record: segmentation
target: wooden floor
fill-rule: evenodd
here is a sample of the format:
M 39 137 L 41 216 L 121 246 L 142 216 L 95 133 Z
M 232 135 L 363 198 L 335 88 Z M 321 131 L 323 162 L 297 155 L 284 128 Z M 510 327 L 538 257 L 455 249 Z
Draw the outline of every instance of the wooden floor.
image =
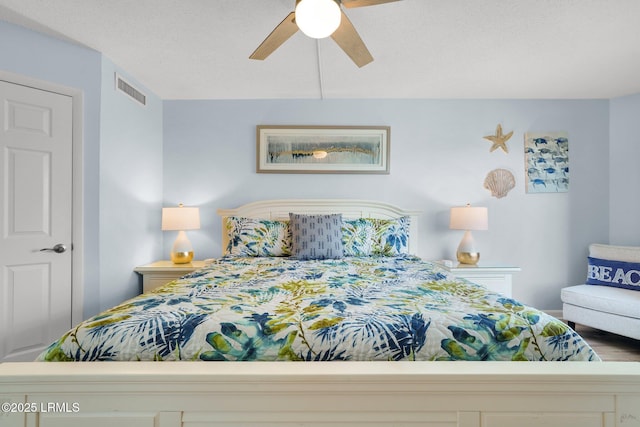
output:
M 576 324 L 576 332 L 584 338 L 598 355 L 605 361 L 640 361 L 640 341 L 610 333 L 598 330 L 585 326 Z

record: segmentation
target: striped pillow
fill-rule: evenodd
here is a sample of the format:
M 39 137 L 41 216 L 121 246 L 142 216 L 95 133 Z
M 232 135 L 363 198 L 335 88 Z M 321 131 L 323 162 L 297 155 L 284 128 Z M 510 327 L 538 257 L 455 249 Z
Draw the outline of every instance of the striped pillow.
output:
M 292 249 L 291 253 L 292 257 L 300 260 L 325 259 L 337 259 L 343 257 L 342 231 L 342 214 L 308 215 L 290 213 L 290 225 Z

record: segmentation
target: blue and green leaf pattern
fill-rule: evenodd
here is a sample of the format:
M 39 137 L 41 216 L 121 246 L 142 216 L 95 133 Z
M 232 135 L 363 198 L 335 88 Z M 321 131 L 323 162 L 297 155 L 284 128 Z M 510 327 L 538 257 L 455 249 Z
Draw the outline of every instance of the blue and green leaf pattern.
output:
M 227 248 L 227 253 L 231 256 L 247 257 L 256 256 L 262 257 L 277 256 L 289 256 L 291 253 L 291 239 L 289 229 L 289 222 L 285 220 L 270 220 L 236 217 L 227 217 L 225 223 L 226 231 L 229 237 L 229 242 Z
M 542 312 L 462 279 L 456 278 L 432 264 L 411 256 L 392 257 L 352 257 L 335 260 L 300 261 L 285 257 L 227 257 L 216 260 L 211 265 L 148 293 L 138 296 L 83 322 L 68 332 L 38 357 L 40 361 L 138 360 L 160 361 L 178 360 L 201 361 L 355 361 L 438 361 L 461 360 L 556 361 L 574 360 L 593 361 L 600 360 L 586 342 L 560 321 Z
M 395 219 L 366 219 L 372 223 L 373 227 L 374 240 L 372 253 L 375 255 L 388 256 L 394 256 L 404 254 L 408 254 L 409 238 L 409 232 L 410 218 L 405 216 Z
M 372 255 L 374 238 L 374 229 L 372 221 L 362 218 L 349 220 L 343 220 L 342 227 L 342 239 L 344 254 L 344 256 L 368 256 Z

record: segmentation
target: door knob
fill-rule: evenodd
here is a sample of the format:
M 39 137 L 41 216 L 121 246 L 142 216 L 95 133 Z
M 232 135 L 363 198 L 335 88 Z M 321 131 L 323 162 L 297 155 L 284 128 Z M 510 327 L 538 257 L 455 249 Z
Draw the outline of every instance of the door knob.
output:
M 57 253 L 64 253 L 66 250 L 66 246 L 62 244 L 57 244 L 52 248 L 44 248 L 39 250 L 42 251 L 49 251 Z

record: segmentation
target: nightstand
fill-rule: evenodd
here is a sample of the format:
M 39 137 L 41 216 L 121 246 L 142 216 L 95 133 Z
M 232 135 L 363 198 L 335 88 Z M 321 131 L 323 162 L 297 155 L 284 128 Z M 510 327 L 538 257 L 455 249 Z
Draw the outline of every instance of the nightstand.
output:
M 133 270 L 143 276 L 143 293 L 147 292 L 178 278 L 205 266 L 205 261 L 194 261 L 184 264 L 175 264 L 171 261 L 167 260 L 163 260 L 140 266 Z
M 520 267 L 506 266 L 476 265 L 470 265 L 458 264 L 457 266 L 449 267 L 439 264 L 443 268 L 456 276 L 460 277 L 481 285 L 492 291 L 500 293 L 508 297 L 512 297 L 512 274 L 521 271 Z

